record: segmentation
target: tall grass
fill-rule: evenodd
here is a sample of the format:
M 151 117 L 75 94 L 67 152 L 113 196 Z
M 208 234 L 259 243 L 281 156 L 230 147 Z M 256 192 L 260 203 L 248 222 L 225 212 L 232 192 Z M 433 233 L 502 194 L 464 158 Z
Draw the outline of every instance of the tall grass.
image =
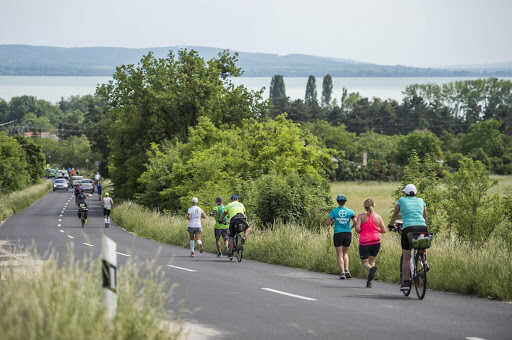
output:
M 36 184 L 28 187 L 20 191 L 13 192 L 5 195 L 0 195 L 0 222 L 4 220 L 10 216 L 24 209 L 29 206 L 35 201 L 42 197 L 49 191 L 52 189 L 52 182 L 45 179 L 42 183 Z
M 476 248 L 447 235 L 438 235 L 427 255 L 432 269 L 429 273 L 429 287 L 436 289 L 508 300 L 512 299 L 512 263 L 509 250 L 501 240 L 492 240 L 482 247 Z M 276 264 L 335 274 L 338 273 L 332 237 L 332 231 L 328 229 L 314 232 L 293 224 L 274 226 L 273 230 L 264 231 L 256 229 L 249 237 L 244 256 L 263 262 Z M 136 204 L 128 202 L 117 206 L 113 213 L 114 220 L 126 229 L 144 237 L 171 244 L 188 247 L 187 223 L 184 217 L 162 215 Z M 399 282 L 399 259 L 401 252 L 399 234 L 384 234 L 380 251 L 377 261 L 377 279 L 390 282 Z M 354 238 L 350 251 L 350 268 L 353 275 L 366 278 L 367 273 L 363 269 L 359 261 L 357 233 Z M 210 252 L 216 252 L 212 218 L 203 227 L 203 239 L 206 250 Z
M 0 339 L 74 340 L 91 339 L 178 339 L 181 333 L 181 322 L 173 315 L 165 311 L 165 306 L 170 300 L 169 285 L 162 278 L 158 271 L 153 268 L 138 266 L 132 262 L 121 267 L 118 273 L 118 307 L 116 317 L 110 322 L 106 319 L 101 284 L 101 266 L 98 260 L 75 261 L 72 257 L 64 263 L 53 257 L 47 261 L 40 261 L 40 267 L 36 268 L 30 267 L 22 268 L 18 265 L 1 266 L 3 280 L 0 283 L 0 310 L 2 314 L 0 318 Z M 144 270 L 145 275 L 140 275 L 140 270 Z

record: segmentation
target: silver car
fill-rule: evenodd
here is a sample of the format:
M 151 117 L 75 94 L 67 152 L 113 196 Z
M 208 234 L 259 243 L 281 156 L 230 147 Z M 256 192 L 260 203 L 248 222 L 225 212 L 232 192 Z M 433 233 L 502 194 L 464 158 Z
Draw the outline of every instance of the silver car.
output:
M 61 190 L 68 191 L 68 186 L 69 188 L 68 182 L 66 179 L 62 178 L 58 178 L 57 180 L 56 178 L 53 184 L 53 191 Z
M 84 179 L 80 181 L 80 187 L 81 187 L 83 192 L 87 192 L 94 193 L 94 184 L 92 180 L 90 179 Z

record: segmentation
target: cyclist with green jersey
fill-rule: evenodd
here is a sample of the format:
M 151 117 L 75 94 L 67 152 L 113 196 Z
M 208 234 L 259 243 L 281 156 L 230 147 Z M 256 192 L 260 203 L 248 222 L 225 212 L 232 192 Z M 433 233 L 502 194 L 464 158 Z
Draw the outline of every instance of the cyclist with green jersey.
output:
M 422 198 L 416 197 L 417 190 L 414 184 L 409 184 L 404 187 L 403 191 L 406 196 L 399 199 L 396 205 L 388 227 L 390 229 L 394 228 L 394 222 L 401 214 L 403 222 L 401 229 L 401 242 L 403 259 L 402 264 L 403 282 L 401 282 L 401 290 L 406 292 L 409 288 L 411 283 L 410 280 L 410 261 L 412 245 L 410 241 L 412 234 L 424 232 L 427 232 L 427 218 L 426 205 Z
M 223 220 L 226 216 L 230 219 L 229 230 L 229 245 L 228 256 L 232 257 L 233 251 L 233 238 L 235 234 L 243 231 L 244 235 L 242 239 L 242 243 L 244 243 L 248 235 L 251 230 L 251 228 L 247 222 L 246 215 L 246 211 L 244 205 L 238 201 L 238 195 L 231 195 L 231 202 L 227 205 L 225 210 L 219 219 L 219 220 Z
M 216 206 L 210 215 L 215 217 L 215 226 L 214 233 L 216 241 L 217 251 L 218 251 L 217 255 L 218 257 L 222 256 L 221 248 L 222 248 L 220 239 L 222 235 L 223 241 L 224 239 L 225 248 L 228 249 L 228 229 L 229 227 L 227 223 L 227 215 L 222 219 L 218 219 L 223 215 L 226 208 L 223 204 L 222 198 L 217 196 L 216 201 Z
M 355 214 L 351 209 L 344 207 L 347 200 L 346 196 L 339 194 L 336 199 L 339 206 L 331 211 L 328 217 L 327 224 L 329 226 L 334 223 L 334 232 L 333 239 L 337 254 L 337 260 L 340 272 L 340 280 L 348 279 L 352 277 L 349 270 L 349 261 L 348 250 L 352 239 L 351 226 L 350 222 L 355 220 Z

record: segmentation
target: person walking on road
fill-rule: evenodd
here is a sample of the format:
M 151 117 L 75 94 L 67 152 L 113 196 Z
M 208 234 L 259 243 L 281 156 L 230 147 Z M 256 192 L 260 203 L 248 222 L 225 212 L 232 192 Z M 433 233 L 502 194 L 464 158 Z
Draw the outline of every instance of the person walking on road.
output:
M 102 200 L 102 186 L 100 181 L 99 180 L 97 187 L 97 191 L 99 198 L 99 200 Z
M 376 258 L 380 249 L 380 234 L 385 233 L 386 229 L 382 217 L 374 211 L 375 204 L 371 198 L 367 198 L 363 203 L 364 208 L 366 212 L 358 215 L 356 219 L 355 231 L 360 234 L 359 239 L 359 252 L 363 267 L 368 270 L 367 287 L 371 288 L 374 277 L 377 270 L 376 263 Z
M 340 272 L 340 280 L 348 279 L 352 277 L 349 268 L 349 260 L 348 251 L 352 239 L 351 226 L 350 222 L 355 220 L 355 213 L 350 209 L 344 206 L 347 200 L 346 196 L 339 194 L 336 199 L 338 204 L 338 207 L 332 210 L 328 216 L 327 225 L 331 225 L 334 221 L 334 229 L 333 240 L 337 255 L 337 261 Z
M 198 205 L 198 198 L 193 196 L 192 201 L 192 207 L 189 208 L 187 214 L 187 218 L 189 222 L 187 231 L 188 231 L 190 238 L 190 249 L 191 253 L 190 256 L 193 257 L 195 256 L 195 241 L 197 241 L 201 254 L 204 248 L 201 239 L 202 228 L 201 225 L 201 219 L 205 219 L 206 215 L 202 209 Z
M 106 224 L 108 219 L 110 218 L 111 211 L 114 206 L 114 204 L 113 200 L 108 192 L 105 192 L 105 197 L 103 198 L 104 218 Z
M 226 251 L 228 250 L 228 229 L 229 227 L 227 221 L 227 216 L 221 219 L 225 210 L 225 206 L 223 205 L 223 201 L 221 197 L 216 197 L 216 206 L 213 210 L 211 214 L 215 219 L 214 235 L 215 235 L 217 251 L 217 256 L 220 257 L 222 256 L 222 244 L 220 238 L 222 237 Z

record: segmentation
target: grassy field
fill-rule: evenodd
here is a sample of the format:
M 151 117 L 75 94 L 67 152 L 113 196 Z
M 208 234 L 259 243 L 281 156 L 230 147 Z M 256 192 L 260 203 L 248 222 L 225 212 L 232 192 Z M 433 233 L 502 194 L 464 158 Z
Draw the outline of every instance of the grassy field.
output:
M 384 219 L 386 223 L 389 219 L 396 201 L 393 198 L 393 193 L 399 186 L 400 182 L 351 182 L 334 182 L 331 186 L 331 192 L 333 199 L 340 193 L 346 195 L 348 199 L 346 206 L 358 213 L 363 213 L 363 201 L 367 198 L 372 198 L 376 204 L 376 210 Z M 495 175 L 490 178 L 497 180 L 498 184 L 490 192 L 496 192 L 501 195 L 508 191 L 512 191 L 512 176 L 499 176 Z
M 429 276 L 429 287 L 436 289 L 508 300 L 512 299 L 512 263 L 509 250 L 503 242 L 498 240 L 477 249 L 446 235 L 437 238 L 429 252 L 429 261 L 432 269 Z M 298 225 L 276 225 L 272 231 L 255 230 L 249 237 L 244 256 L 263 262 L 302 268 L 315 271 L 337 274 L 338 272 L 332 240 L 332 230 L 327 228 L 319 232 L 313 232 L 299 226 Z M 113 217 L 116 222 L 128 230 L 134 232 L 140 236 L 166 243 L 188 247 L 187 223 L 184 217 L 163 215 L 158 212 L 149 210 L 137 204 L 127 202 L 118 206 L 113 212 Z M 377 279 L 390 282 L 399 282 L 399 257 L 401 253 L 400 241 L 396 233 L 383 235 L 381 250 L 377 263 L 378 268 Z M 346 194 L 360 201 L 369 193 L 375 191 L 374 186 L 355 183 L 344 183 L 343 188 Z M 366 278 L 367 273 L 363 270 L 359 260 L 357 235 L 354 235 L 353 246 L 350 247 L 350 268 L 353 275 Z M 215 252 L 215 242 L 213 234 L 213 219 L 209 219 L 204 225 L 203 240 L 207 252 Z M 392 190 L 394 184 L 383 184 L 387 189 Z M 385 202 L 386 197 L 383 193 L 380 197 Z
M 180 338 L 182 326 L 180 321 L 173 315 L 165 311 L 165 305 L 170 301 L 169 284 L 162 280 L 163 276 L 151 266 L 137 266 L 133 262 L 125 265 L 118 272 L 118 307 L 116 316 L 111 322 L 106 319 L 103 301 L 103 291 L 101 283 L 101 263 L 97 260 L 74 261 L 72 256 L 68 256 L 68 263 L 59 262 L 53 257 L 46 261 L 31 261 L 32 265 L 25 263 L 3 263 L 0 268 L 1 280 L 0 308 L 2 315 L 0 322 L 0 339 L 13 340 L 27 339 L 50 340 L 121 339 L 144 339 L 159 340 Z M 140 270 L 144 270 L 145 275 L 139 275 Z
M 52 190 L 52 182 L 48 180 L 44 180 L 42 183 L 34 185 L 28 187 L 23 190 L 14 192 L 6 195 L 0 195 L 0 222 L 4 220 L 10 216 L 18 212 L 31 205 L 35 201 L 44 196 L 48 191 Z

